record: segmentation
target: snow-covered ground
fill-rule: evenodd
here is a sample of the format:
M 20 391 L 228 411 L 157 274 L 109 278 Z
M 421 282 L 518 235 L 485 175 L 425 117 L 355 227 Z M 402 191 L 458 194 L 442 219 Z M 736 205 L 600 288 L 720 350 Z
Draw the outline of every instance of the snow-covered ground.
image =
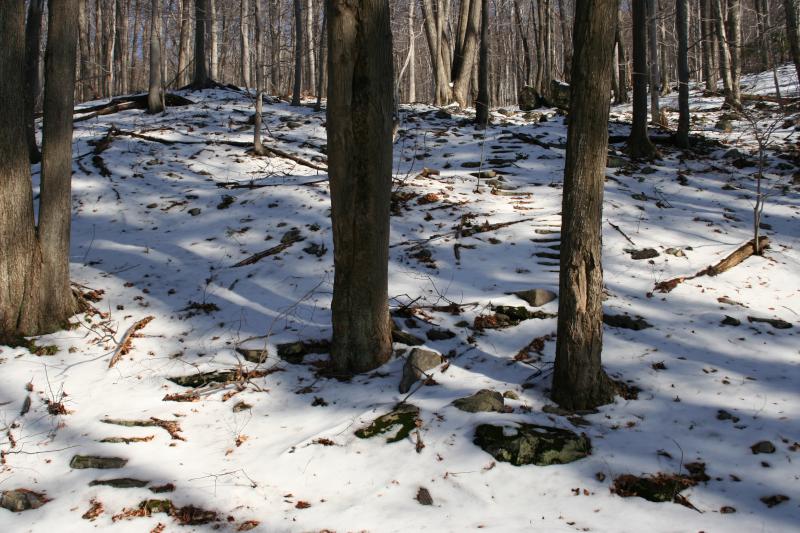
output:
M 602 359 L 610 376 L 639 388 L 638 399 L 621 399 L 579 418 L 556 415 L 547 396 L 556 342 L 545 339 L 542 354 L 514 358 L 531 340 L 556 332 L 555 318 L 531 319 L 509 328 L 475 332 L 470 326 L 495 305 L 525 305 L 509 292 L 535 288 L 558 290 L 558 237 L 566 126 L 555 110 L 498 113 L 484 138 L 457 114 L 448 119 L 426 105 L 409 108 L 396 146 L 389 291 L 392 307 L 462 304 L 459 315 L 426 307 L 396 321 L 406 331 L 424 339 L 431 328 L 448 329 L 455 337 L 425 343 L 448 358 L 427 386 L 413 388 L 409 401 L 420 408 L 420 429 L 396 443 L 355 437 L 354 432 L 407 397 L 397 392 L 407 347 L 397 343 L 398 356 L 375 372 L 341 383 L 318 372 L 327 355 L 307 355 L 303 364 L 291 364 L 276 356 L 279 343 L 328 338 L 333 271 L 327 175 L 283 158 L 255 158 L 225 141 L 250 141 L 251 102 L 238 92 L 218 90 L 185 94 L 197 104 L 170 109 L 162 117 L 127 111 L 76 123 L 72 278 L 87 290 L 104 290 L 97 315 L 76 317 L 74 329 L 34 340 L 39 347 L 57 346 L 56 354 L 37 356 L 22 348 L 0 347 L 1 490 L 26 488 L 52 499 L 39 509 L 16 513 L 0 509 L 1 531 L 175 530 L 336 531 L 519 531 L 786 532 L 800 524 L 800 342 L 800 205 L 797 158 L 779 156 L 797 148 L 796 111 L 776 122 L 777 106 L 750 112 L 762 131 L 773 125 L 764 186 L 769 191 L 762 232 L 772 240 L 765 257 L 752 257 L 721 276 L 690 279 L 667 294 L 654 292 L 655 283 L 704 270 L 752 237 L 754 129 L 746 119 L 733 119 L 728 133 L 716 129 L 721 99 L 693 97 L 694 131 L 720 143 L 690 154 L 661 143 L 664 158 L 651 164 L 631 164 L 620 152 L 606 175 L 604 227 L 605 313 L 641 316 L 654 327 L 637 331 L 606 326 Z M 592 441 L 591 456 L 567 465 L 517 467 L 496 460 L 471 442 L 478 423 L 536 423 L 584 432 Z M 324 114 L 279 103 L 265 106 L 271 145 L 324 165 Z M 609 489 L 619 474 L 685 473 L 684 464 L 702 462 L 710 479 L 682 492 L 694 508 L 615 495 Z M 165 514 L 114 517 L 154 497 L 217 512 L 219 521 L 191 526 Z M 237 369 L 267 374 L 205 389 L 190 402 L 168 401 L 193 391 L 166 378 Z M 504 412 L 465 413 L 450 404 L 483 388 L 512 393 Z M 70 468 L 73 455 L 120 457 L 128 462 L 115 471 Z M 117 342 L 134 323 L 150 315 L 154 318 L 132 339 L 130 351 L 108 369 Z M 303 240 L 248 266 L 232 265 L 277 244 L 295 227 Z M 175 439 L 161 427 L 129 427 L 104 423 L 106 419 L 149 420 L 153 417 L 180 425 Z M 178 142 L 169 145 L 120 134 L 98 155 L 95 145 L 112 128 Z M 628 133 L 629 106 L 612 109 L 612 142 Z M 235 348 L 267 348 L 268 358 L 261 365 L 245 361 Z M 89 482 L 119 478 L 142 480 L 145 486 L 119 489 Z M 486 223 L 509 225 L 467 236 L 454 230 Z M 479 182 L 472 174 L 481 162 L 500 177 Z M 774 444 L 774 454 L 755 454 L 750 447 L 764 440 Z M 792 327 L 783 330 L 747 317 L 786 320 Z M 634 260 L 627 249 L 658 251 L 653 259 Z M 429 491 L 433 505 L 421 506 L 416 497 L 421 486 Z M 770 508 L 759 499 L 780 495 L 790 498 Z M 172 493 L 154 495 L 149 488 L 172 483 Z M 99 442 L 109 437 L 144 438 L 128 443 Z M 250 184 L 256 188 L 222 188 L 221 184 Z M 59 401 L 69 413 L 51 415 Z M 727 314 L 742 324 L 721 325 Z M 557 300 L 540 309 L 555 314 Z M 28 396 L 31 410 L 20 415 Z

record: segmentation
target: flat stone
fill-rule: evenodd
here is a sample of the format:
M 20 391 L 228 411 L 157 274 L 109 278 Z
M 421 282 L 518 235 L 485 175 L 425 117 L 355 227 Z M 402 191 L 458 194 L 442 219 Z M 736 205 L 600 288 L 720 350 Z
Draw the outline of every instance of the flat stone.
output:
M 263 363 L 268 357 L 268 351 L 264 348 L 253 348 L 237 347 L 236 352 L 243 356 L 245 360 L 255 363 Z
M 419 346 L 424 344 L 426 342 L 424 340 L 412 334 L 395 328 L 392 332 L 392 341 L 409 346 Z
M 554 292 L 546 289 L 537 288 L 533 289 L 513 292 L 512 294 L 527 302 L 531 307 L 539 307 L 548 303 L 556 299 L 558 295 Z
M 124 467 L 127 464 L 128 460 L 122 458 L 114 457 L 88 456 L 76 455 L 70 460 L 70 467 L 74 469 L 115 469 Z
M 188 214 L 192 216 L 196 216 L 198 215 L 202 212 L 200 208 L 193 208 L 188 210 Z
M 608 326 L 626 329 L 637 330 L 635 331 L 646 329 L 652 327 L 652 325 L 642 318 L 638 317 L 635 318 L 628 315 L 617 315 L 603 314 L 603 322 Z
M 498 426 L 487 424 L 481 424 L 476 429 L 474 443 L 499 461 L 510 463 L 515 466 L 534 464 L 540 466 L 569 463 L 587 457 L 592 449 L 588 436 L 564 429 L 528 424 L 519 424 L 515 426 Z
M 632 259 L 637 260 L 642 260 L 654 258 L 659 256 L 659 252 L 652 248 L 644 248 L 646 249 L 634 250 L 625 250 L 630 253 Z
M 470 396 L 458 399 L 453 402 L 454 406 L 462 411 L 474 413 L 479 412 L 504 412 L 504 401 L 503 396 L 498 392 L 486 389 L 483 389 Z
M 399 392 L 404 394 L 408 392 L 413 384 L 423 377 L 425 372 L 439 365 L 443 362 L 443 357 L 437 352 L 425 349 L 415 348 L 408 357 L 403 368 L 403 373 L 399 388 Z
M 765 440 L 757 443 L 750 447 L 754 455 L 755 454 L 770 454 L 775 453 L 776 449 L 773 443 L 769 441 Z
M 788 322 L 781 319 L 764 318 L 751 316 L 748 316 L 747 318 L 749 322 L 757 322 L 766 323 L 777 329 L 788 329 L 792 328 L 792 324 Z
M 26 489 L 15 489 L 0 492 L 0 507 L 1 507 L 13 512 L 21 512 L 27 510 L 36 509 L 42 506 L 50 500 L 43 494 Z
M 292 364 L 301 364 L 306 354 L 330 353 L 330 341 L 326 339 L 317 340 L 300 341 L 289 343 L 281 344 L 277 346 L 277 353 L 280 358 Z
M 457 335 L 450 330 L 438 328 L 434 328 L 427 331 L 426 335 L 428 339 L 434 341 L 447 340 L 455 337 Z
M 738 326 L 742 323 L 737 319 L 728 315 L 727 315 L 722 319 L 721 324 L 723 325 L 734 326 Z
M 418 491 L 416 496 L 416 500 L 422 505 L 428 506 L 434 504 L 430 492 L 425 487 L 420 487 Z
M 148 485 L 149 481 L 130 478 L 115 478 L 117 479 L 99 480 L 94 480 L 89 483 L 89 486 L 109 486 L 115 488 L 140 488 Z

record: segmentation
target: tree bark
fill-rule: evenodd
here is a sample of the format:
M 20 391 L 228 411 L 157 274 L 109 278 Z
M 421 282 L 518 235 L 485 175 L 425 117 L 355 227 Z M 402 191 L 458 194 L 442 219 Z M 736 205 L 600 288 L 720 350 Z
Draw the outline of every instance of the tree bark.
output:
M 646 0 L 647 10 L 648 44 L 650 75 L 649 83 L 650 95 L 650 107 L 651 121 L 656 125 L 659 121 L 659 103 L 660 89 L 659 85 L 660 81 L 658 51 L 658 12 L 656 0 Z
M 254 125 L 254 143 L 253 150 L 256 155 L 264 155 L 266 152 L 261 140 L 262 118 L 263 95 L 264 87 L 264 75 L 262 35 L 264 30 L 262 9 L 260 0 L 255 0 L 255 23 L 256 45 L 256 95 Z
M 798 13 L 797 0 L 783 0 L 787 32 L 792 59 L 795 66 L 798 78 L 800 84 L 800 32 L 798 29 Z
M 489 13 L 488 0 L 481 0 L 481 36 L 479 56 L 478 91 L 476 106 L 476 129 L 484 129 L 488 126 L 490 105 L 489 84 L 489 33 L 488 29 L 489 23 Z
M 741 0 L 728 0 L 728 36 L 731 61 L 730 65 L 731 81 L 731 87 L 734 103 L 739 103 L 740 107 L 741 97 L 741 52 L 742 48 L 741 25 Z
M 570 115 L 568 128 L 562 212 L 562 230 L 559 303 L 556 354 L 551 395 L 554 401 L 564 408 L 572 410 L 591 409 L 613 400 L 613 385 L 601 366 L 603 327 L 602 319 L 603 277 L 601 255 L 603 191 L 608 143 L 608 120 L 613 46 L 618 4 L 617 0 L 577 0 L 575 13 Z
M 676 30 L 678 42 L 678 62 L 679 94 L 678 98 L 679 104 L 679 123 L 676 138 L 676 144 L 683 148 L 689 148 L 689 129 L 690 125 L 689 92 L 688 33 L 689 33 L 688 20 L 688 0 L 676 0 Z
M 219 31 L 218 22 L 219 24 L 216 4 L 216 0 L 207 0 L 208 4 L 208 12 L 207 12 L 209 28 L 210 78 L 215 81 L 219 80 L 219 56 L 218 35 Z
M 615 39 L 617 46 L 618 59 L 619 77 L 619 92 L 618 99 L 614 102 L 618 104 L 627 103 L 630 101 L 628 93 L 629 89 L 628 80 L 628 65 L 625 51 L 625 47 L 621 37 L 619 17 L 615 33 Z
M 627 147 L 629 155 L 634 158 L 651 158 L 657 155 L 656 148 L 649 139 L 647 131 L 647 94 L 648 84 L 646 28 L 647 18 L 645 3 L 648 0 L 632 0 L 633 38 L 633 121 Z
M 305 23 L 306 27 L 305 31 L 306 59 L 307 70 L 305 78 L 309 90 L 313 92 L 316 78 L 315 59 L 315 52 L 314 13 L 313 0 L 306 0 L 305 13 Z
M 39 76 L 41 31 L 44 7 L 44 0 L 30 0 L 25 30 L 25 58 L 24 62 L 25 68 L 24 75 L 25 85 L 24 92 L 26 123 L 26 135 L 28 146 L 29 161 L 33 164 L 41 161 L 41 156 L 36 139 L 35 116 L 35 103 L 41 84 Z
M 326 55 L 327 19 L 327 4 L 324 9 L 320 34 L 320 41 L 317 49 L 319 56 L 317 76 L 317 100 L 315 106 L 315 111 L 320 111 L 322 108 L 322 102 L 323 94 L 325 89 L 324 84 L 324 79 L 326 68 Z
M 416 50 L 414 20 L 416 6 L 416 2 L 410 2 L 408 8 L 408 25 L 409 47 L 409 67 L 408 90 L 407 101 L 413 104 L 416 100 Z
M 302 0 L 294 0 L 295 41 L 294 83 L 291 106 L 301 106 L 302 77 L 303 59 L 303 33 Z
M 454 60 L 452 82 L 452 98 L 462 109 L 468 106 L 472 73 L 478 52 L 478 38 L 481 22 L 481 0 L 465 0 L 462 4 L 462 10 L 469 9 L 466 25 L 466 29 L 463 44 L 460 50 L 460 60 L 457 64 Z
M 715 58 L 714 42 L 713 17 L 711 2 L 712 0 L 701 0 L 701 13 L 702 17 L 701 24 L 702 46 L 703 66 L 702 71 L 706 90 L 712 92 L 716 91 L 717 81 L 716 73 L 717 69 Z
M 179 88 L 189 83 L 189 73 L 187 72 L 189 64 L 189 43 L 191 31 L 191 27 L 190 4 L 190 0 L 180 0 L 180 28 L 177 73 L 176 83 Z
M 129 65 L 128 41 L 129 7 L 129 0 L 116 0 L 116 40 L 114 49 L 115 53 L 116 68 L 118 75 L 116 78 L 117 88 L 116 92 L 119 94 L 128 94 L 130 82 L 129 79 L 130 72 Z
M 43 112 L 43 134 L 41 184 L 38 233 L 42 254 L 42 277 L 39 286 L 40 329 L 53 330 L 62 328 L 76 309 L 70 285 L 69 267 L 71 205 L 72 147 L 73 119 L 78 17 L 78 0 L 62 0 L 58 2 L 50 2 L 48 18 L 48 35 L 45 59 L 45 92 Z
M 205 38 L 207 17 L 207 0 L 195 0 L 195 29 L 194 52 L 194 77 L 192 83 L 193 88 L 203 88 L 208 86 L 210 82 L 206 64 Z
M 332 308 L 333 333 L 331 353 L 334 369 L 340 373 L 355 373 L 368 371 L 385 363 L 391 355 L 391 323 L 388 310 L 388 252 L 392 162 L 393 64 L 388 0 L 328 0 L 329 34 L 329 82 L 327 116 L 335 275 Z
M 148 113 L 152 114 L 164 112 L 164 98 L 162 77 L 161 20 L 161 15 L 160 0 L 151 0 L 151 11 L 150 38 L 149 42 L 150 50 L 149 84 L 148 103 Z
M 246 88 L 250 88 L 251 84 L 250 42 L 249 19 L 249 0 L 241 0 L 240 10 L 241 22 L 240 26 L 241 60 L 241 81 Z M 260 4 L 260 0 L 255 0 L 257 4 Z
M 739 109 L 741 104 L 735 100 L 733 89 L 733 83 L 731 69 L 731 56 L 729 47 L 729 43 L 725 26 L 725 20 L 722 5 L 722 0 L 711 0 L 714 13 L 714 21 L 719 47 L 719 68 L 722 80 L 726 103 L 732 107 Z

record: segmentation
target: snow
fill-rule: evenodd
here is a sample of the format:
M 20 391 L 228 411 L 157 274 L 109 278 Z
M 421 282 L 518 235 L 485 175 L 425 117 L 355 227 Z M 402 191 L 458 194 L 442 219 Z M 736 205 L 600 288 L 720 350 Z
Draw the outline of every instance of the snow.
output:
M 301 366 L 277 358 L 277 344 L 329 337 L 333 270 L 328 188 L 325 174 L 280 158 L 252 158 L 241 147 L 203 143 L 209 139 L 250 141 L 251 101 L 237 92 L 220 90 L 184 94 L 197 103 L 155 117 L 133 110 L 76 123 L 75 163 L 71 268 L 73 281 L 106 292 L 96 308 L 109 316 L 76 316 L 74 329 L 36 339 L 37 346 L 58 345 L 56 356 L 36 356 L 22 348 L 0 347 L 0 406 L 5 464 L 0 471 L 0 490 L 28 487 L 53 499 L 39 510 L 0 514 L 3 531 L 148 531 L 162 522 L 167 530 L 210 531 L 216 524 L 181 527 L 164 514 L 113 521 L 111 516 L 153 497 L 219 512 L 223 530 L 234 531 L 248 519 L 261 522 L 255 531 L 456 531 L 478 528 L 491 531 L 790 531 L 800 521 L 799 464 L 800 352 L 800 204 L 794 166 L 777 156 L 797 143 L 797 131 L 779 125 L 772 136 L 765 182 L 770 193 L 764 215 L 772 245 L 765 257 L 752 257 L 725 274 L 686 281 L 668 295 L 652 291 L 657 282 L 703 270 L 752 237 L 753 167 L 738 168 L 722 157 L 729 144 L 753 156 L 753 134 L 746 121 L 735 121 L 731 134 L 715 130 L 721 99 L 692 97 L 696 131 L 723 144 L 700 157 L 663 147 L 665 158 L 650 165 L 608 169 L 603 219 L 618 226 L 636 245 L 607 223 L 602 226 L 607 313 L 640 315 L 655 327 L 639 331 L 605 327 L 603 362 L 610 375 L 641 388 L 638 400 L 621 399 L 584 417 L 586 427 L 545 411 L 555 344 L 547 341 L 541 361 L 514 362 L 517 352 L 535 338 L 556 332 L 556 319 L 536 319 L 478 335 L 460 323 L 490 312 L 489 305 L 524 305 L 509 292 L 533 288 L 558 289 L 557 261 L 535 253 L 557 253 L 564 149 L 526 144 L 508 135 L 521 132 L 558 145 L 567 137 L 563 118 L 550 108 L 543 123 L 497 113 L 485 139 L 459 119 L 436 119 L 432 106 L 407 107 L 395 153 L 395 191 L 417 193 L 392 219 L 390 285 L 391 305 L 466 303 L 460 316 L 429 310 L 409 332 L 422 337 L 431 325 L 456 332 L 454 339 L 425 342 L 451 362 L 434 371 L 435 386 L 414 387 L 409 401 L 421 409 L 419 434 L 390 445 L 382 438 L 360 440 L 353 433 L 406 397 L 397 392 L 404 358 L 396 357 L 375 372 L 344 383 L 316 375 L 315 364 L 328 356 L 308 356 Z M 471 442 L 480 422 L 512 427 L 520 421 L 583 431 L 592 439 L 592 455 L 571 465 L 515 467 L 495 460 Z M 620 497 L 608 491 L 616 475 L 682 472 L 684 463 L 704 461 L 711 479 L 682 493 L 699 511 L 675 504 Z M 265 106 L 269 143 L 307 159 L 324 160 L 324 114 L 273 102 Z M 191 391 L 165 378 L 235 368 L 271 370 L 267 376 L 204 393 L 197 402 L 163 401 L 164 395 Z M 450 403 L 485 388 L 518 393 L 509 413 L 464 413 Z M 525 221 L 458 240 L 453 234 L 427 242 L 435 269 L 412 258 L 414 242 L 451 231 L 468 212 L 474 224 Z M 112 127 L 190 144 L 167 145 L 120 135 L 101 156 L 113 175 L 103 178 L 92 161 L 92 144 Z M 495 194 L 461 165 L 482 160 L 502 174 L 513 195 Z M 146 488 L 117 489 L 88 483 L 120 476 L 176 485 L 175 493 L 154 495 Z M 75 453 L 128 458 L 122 470 L 75 470 L 68 463 Z M 306 238 L 278 254 L 237 269 L 231 265 L 273 245 L 293 226 Z M 161 428 L 103 424 L 105 418 L 146 419 L 178 420 L 185 440 L 174 440 Z M 133 350 L 109 370 L 108 363 L 124 331 L 146 316 L 156 317 L 133 340 Z M 267 347 L 269 358 L 260 365 L 246 362 L 234 349 L 243 341 L 246 347 Z M 625 249 L 654 247 L 661 255 L 651 260 L 633 261 Z M 106 510 L 93 523 L 80 519 L 96 498 Z M 775 443 L 776 453 L 754 455 L 749 447 L 763 439 Z M 103 437 L 150 437 L 151 441 L 120 444 L 98 443 Z M 787 320 L 791 330 L 748 321 L 748 316 Z M 45 400 L 60 399 L 70 414 L 50 416 Z M 227 190 L 218 183 L 251 181 L 269 187 Z M 769 509 L 759 498 L 779 493 L 791 500 Z M 430 490 L 433 506 L 422 506 L 414 499 L 420 486 Z M 746 80 L 759 92 L 770 90 L 771 72 L 768 79 Z M 774 121 L 774 106 L 756 117 L 762 128 Z M 30 413 L 20 416 L 28 382 L 32 384 Z M 186 309 L 194 302 L 218 306 L 211 314 Z M 312 243 L 328 248 L 321 258 L 302 251 Z M 630 107 L 614 107 L 611 119 L 629 119 Z M 739 327 L 719 325 L 726 314 L 742 321 Z M 627 126 L 614 122 L 611 135 L 626 135 Z M 503 169 L 489 162 L 493 157 L 514 161 Z M 435 193 L 438 202 L 417 204 L 426 193 Z M 217 209 L 225 194 L 235 198 L 227 209 Z M 440 170 L 440 175 L 418 176 L 423 167 Z M 664 253 L 667 248 L 682 248 L 685 258 Z M 717 420 L 720 409 L 740 420 Z M 788 88 L 793 71 L 780 69 Z M 555 314 L 557 300 L 541 308 Z M 745 306 L 718 302 L 723 296 Z

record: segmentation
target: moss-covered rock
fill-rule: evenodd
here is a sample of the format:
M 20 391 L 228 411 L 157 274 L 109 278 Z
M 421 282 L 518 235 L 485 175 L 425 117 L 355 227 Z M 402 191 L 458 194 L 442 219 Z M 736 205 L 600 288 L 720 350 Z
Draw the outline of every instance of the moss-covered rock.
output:
M 410 404 L 404 403 L 397 406 L 390 412 L 377 418 L 369 425 L 356 431 L 355 435 L 359 438 L 365 439 L 388 433 L 399 428 L 395 434 L 387 438 L 386 442 L 389 443 L 397 442 L 406 438 L 413 429 L 417 427 L 416 423 L 419 415 L 419 407 Z
M 487 424 L 481 424 L 476 429 L 474 443 L 493 456 L 496 460 L 518 466 L 532 464 L 540 466 L 569 463 L 583 458 L 589 455 L 591 451 L 590 439 L 584 434 L 579 435 L 569 430 L 530 424 L 519 424 L 515 426 L 498 426 Z
M 454 406 L 462 411 L 474 413 L 479 412 L 504 412 L 504 403 L 503 396 L 498 392 L 486 389 L 483 389 L 470 396 L 458 399 L 453 402 Z

